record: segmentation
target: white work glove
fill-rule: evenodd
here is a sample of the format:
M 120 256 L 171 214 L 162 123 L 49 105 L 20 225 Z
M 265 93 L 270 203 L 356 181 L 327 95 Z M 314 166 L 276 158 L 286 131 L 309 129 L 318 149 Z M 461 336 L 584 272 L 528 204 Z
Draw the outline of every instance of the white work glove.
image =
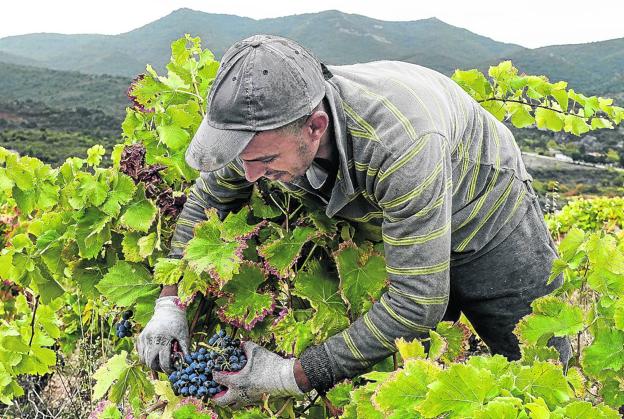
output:
M 296 382 L 294 375 L 294 369 L 295 358 L 286 359 L 248 340 L 242 346 L 247 358 L 247 362 L 244 368 L 237 372 L 213 372 L 213 379 L 218 383 L 227 387 L 228 391 L 216 395 L 211 399 L 219 406 L 231 406 L 238 408 L 251 404 L 262 399 L 263 393 L 275 396 L 295 396 L 303 394 Z
M 161 371 L 169 373 L 173 370 L 171 363 L 171 349 L 173 340 L 177 340 L 181 349 L 185 355 L 188 353 L 189 337 L 189 332 L 186 311 L 178 307 L 174 302 L 175 296 L 159 297 L 155 305 L 154 314 L 139 336 L 136 346 L 140 361 L 155 371 Z

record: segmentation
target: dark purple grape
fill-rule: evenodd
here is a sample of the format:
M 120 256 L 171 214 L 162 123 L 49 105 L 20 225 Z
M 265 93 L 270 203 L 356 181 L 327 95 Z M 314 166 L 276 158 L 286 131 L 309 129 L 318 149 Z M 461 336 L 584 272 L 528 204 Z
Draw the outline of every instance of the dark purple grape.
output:
M 131 318 L 133 315 L 133 311 L 131 310 L 126 310 L 122 315 L 123 320 L 127 320 Z

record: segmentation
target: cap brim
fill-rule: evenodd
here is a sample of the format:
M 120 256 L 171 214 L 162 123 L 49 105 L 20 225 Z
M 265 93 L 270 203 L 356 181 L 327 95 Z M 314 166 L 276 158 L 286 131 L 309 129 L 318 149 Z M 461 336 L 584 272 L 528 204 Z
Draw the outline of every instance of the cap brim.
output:
M 185 157 L 186 162 L 193 168 L 205 172 L 210 172 L 215 171 L 223 167 L 236 158 L 248 144 L 255 134 L 255 131 L 237 130 L 226 130 L 213 127 L 207 122 L 207 118 L 204 118 L 193 138 L 186 152 Z

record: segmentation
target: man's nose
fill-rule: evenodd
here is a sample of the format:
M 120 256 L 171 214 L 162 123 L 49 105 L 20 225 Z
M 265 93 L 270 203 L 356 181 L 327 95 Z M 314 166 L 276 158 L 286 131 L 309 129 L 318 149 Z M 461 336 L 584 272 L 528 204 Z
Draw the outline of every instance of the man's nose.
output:
M 254 182 L 264 175 L 266 171 L 263 164 L 257 163 L 250 163 L 243 161 L 243 166 L 245 174 L 245 178 L 250 182 Z

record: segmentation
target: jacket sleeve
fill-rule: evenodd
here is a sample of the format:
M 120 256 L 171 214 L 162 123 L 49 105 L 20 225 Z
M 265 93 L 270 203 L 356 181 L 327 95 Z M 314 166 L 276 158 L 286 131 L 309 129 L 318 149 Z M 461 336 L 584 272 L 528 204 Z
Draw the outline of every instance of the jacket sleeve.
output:
M 172 238 L 168 258 L 181 258 L 186 244 L 193 236 L 193 229 L 195 224 L 206 219 L 205 209 L 216 208 L 222 220 L 230 212 L 240 209 L 249 199 L 253 185 L 245 179 L 243 169 L 236 160 L 216 172 L 202 172 L 190 189 L 187 200 L 176 222 L 176 226 Z
M 382 210 L 384 218 L 382 228 L 389 288 L 364 316 L 358 319 L 346 330 L 330 338 L 322 345 L 310 348 L 302 354 L 301 361 L 304 371 L 315 388 L 322 390 L 345 378 L 354 376 L 396 351 L 394 340 L 402 336 L 407 340 L 422 337 L 442 319 L 448 302 L 450 275 L 452 192 L 452 173 L 450 147 L 446 139 L 440 134 L 435 133 L 422 136 L 394 155 L 390 154 L 384 159 L 374 180 L 373 198 Z

